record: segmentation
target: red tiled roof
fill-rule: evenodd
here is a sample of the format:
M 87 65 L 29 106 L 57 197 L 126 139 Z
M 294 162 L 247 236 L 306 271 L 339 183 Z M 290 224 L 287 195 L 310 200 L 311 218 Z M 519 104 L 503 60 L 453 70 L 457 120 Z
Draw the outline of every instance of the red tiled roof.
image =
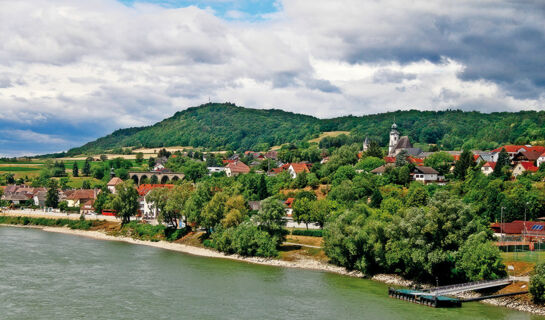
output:
M 530 148 L 523 145 L 506 145 L 493 150 L 491 151 L 494 152 L 499 152 L 503 149 L 504 149 L 509 153 L 515 153 L 519 151 L 519 150 L 523 148 L 526 150 L 527 150 Z
M 509 223 L 492 223 L 490 227 L 496 232 L 498 233 L 502 232 L 508 234 L 522 234 L 526 232 L 528 234 L 536 234 L 545 235 L 545 222 L 538 222 L 528 221 L 524 222 L 524 221 L 517 220 Z
M 408 160 L 412 163 L 416 165 L 420 166 L 424 165 L 424 159 L 411 157 L 408 157 Z
M 114 177 L 108 182 L 107 186 L 115 186 L 123 182 L 123 180 L 118 177 Z
M 223 164 L 226 164 L 233 163 L 237 160 L 232 160 L 226 159 L 228 160 L 222 160 Z
M 496 162 L 487 162 L 482 166 L 485 167 L 492 167 L 490 168 L 494 169 L 496 165 Z
M 75 190 L 70 196 L 66 197 L 71 200 L 94 199 L 96 194 L 95 190 L 91 189 L 77 189 L 79 190 Z
M 290 208 L 291 208 L 292 205 L 294 200 L 296 199 L 294 198 L 289 198 L 283 203 Z
M 524 148 L 528 151 L 537 152 L 541 154 L 545 153 L 545 146 L 534 146 L 530 147 L 526 147 Z
M 396 159 L 395 157 L 390 157 L 386 156 L 388 157 L 384 157 L 384 159 L 386 162 L 387 163 L 395 163 Z
M 307 164 L 303 163 L 291 163 L 290 165 L 293 169 L 296 172 L 294 173 L 310 172 L 309 168 L 308 168 Z
M 174 185 L 172 184 L 142 184 L 137 189 L 139 196 L 144 196 L 148 194 L 152 189 L 161 188 L 166 188 L 170 189 L 174 187 Z
M 522 161 L 518 163 L 527 171 L 535 172 L 539 170 L 539 168 L 535 166 L 534 166 L 533 162 L 529 161 Z
M 227 169 L 228 167 L 231 171 L 231 173 L 249 173 L 251 170 L 247 165 L 240 161 L 234 161 L 236 162 L 228 163 L 226 166 Z

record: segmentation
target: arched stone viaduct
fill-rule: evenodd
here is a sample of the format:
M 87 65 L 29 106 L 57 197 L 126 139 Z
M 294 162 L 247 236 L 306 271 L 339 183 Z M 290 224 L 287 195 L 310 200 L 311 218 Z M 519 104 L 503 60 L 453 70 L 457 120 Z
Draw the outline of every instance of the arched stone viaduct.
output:
M 144 179 L 149 179 L 151 180 L 153 176 L 157 177 L 157 183 L 164 184 L 175 181 L 182 180 L 186 176 L 182 173 L 171 173 L 151 172 L 129 172 L 130 178 L 138 185 L 140 185 Z

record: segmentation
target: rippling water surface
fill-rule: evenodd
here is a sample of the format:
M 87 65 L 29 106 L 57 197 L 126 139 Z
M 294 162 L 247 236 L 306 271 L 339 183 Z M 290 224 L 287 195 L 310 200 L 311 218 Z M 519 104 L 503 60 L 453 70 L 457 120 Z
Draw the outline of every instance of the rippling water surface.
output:
M 240 262 L 191 256 L 161 249 L 118 242 L 103 241 L 70 235 L 51 233 L 33 229 L 0 227 L 0 319 L 396 319 L 544 319 L 533 315 L 471 302 L 458 309 L 435 309 L 387 298 L 387 286 L 369 280 L 357 279 L 319 272 L 254 265 Z

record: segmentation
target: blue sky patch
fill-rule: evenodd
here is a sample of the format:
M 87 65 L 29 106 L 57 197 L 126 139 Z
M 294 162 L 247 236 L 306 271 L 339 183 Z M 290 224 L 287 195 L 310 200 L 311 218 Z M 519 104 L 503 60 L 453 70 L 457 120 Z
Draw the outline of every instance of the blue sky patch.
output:
M 213 9 L 217 16 L 229 20 L 262 20 L 264 15 L 279 11 L 280 5 L 277 0 L 200 0 L 195 1 L 185 0 L 117 0 L 120 2 L 128 6 L 132 6 L 136 3 L 149 3 L 159 5 L 168 8 L 179 8 L 191 6 L 196 6 L 202 9 L 209 8 Z

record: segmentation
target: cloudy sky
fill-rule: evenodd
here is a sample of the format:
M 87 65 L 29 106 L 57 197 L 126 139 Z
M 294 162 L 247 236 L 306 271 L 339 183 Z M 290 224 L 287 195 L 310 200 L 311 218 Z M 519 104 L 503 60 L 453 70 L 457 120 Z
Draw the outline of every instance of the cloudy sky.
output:
M 230 101 L 243 106 L 258 108 L 276 108 L 323 117 L 331 117 L 350 114 L 359 115 L 402 109 L 436 110 L 450 108 L 487 111 L 545 110 L 545 3 L 541 0 L 448 1 L 310 0 L 261 1 L 253 0 L 92 0 L 0 0 L 0 156 L 47 153 L 65 150 L 109 133 L 118 128 L 152 124 L 180 110 L 212 100 L 218 102 Z

